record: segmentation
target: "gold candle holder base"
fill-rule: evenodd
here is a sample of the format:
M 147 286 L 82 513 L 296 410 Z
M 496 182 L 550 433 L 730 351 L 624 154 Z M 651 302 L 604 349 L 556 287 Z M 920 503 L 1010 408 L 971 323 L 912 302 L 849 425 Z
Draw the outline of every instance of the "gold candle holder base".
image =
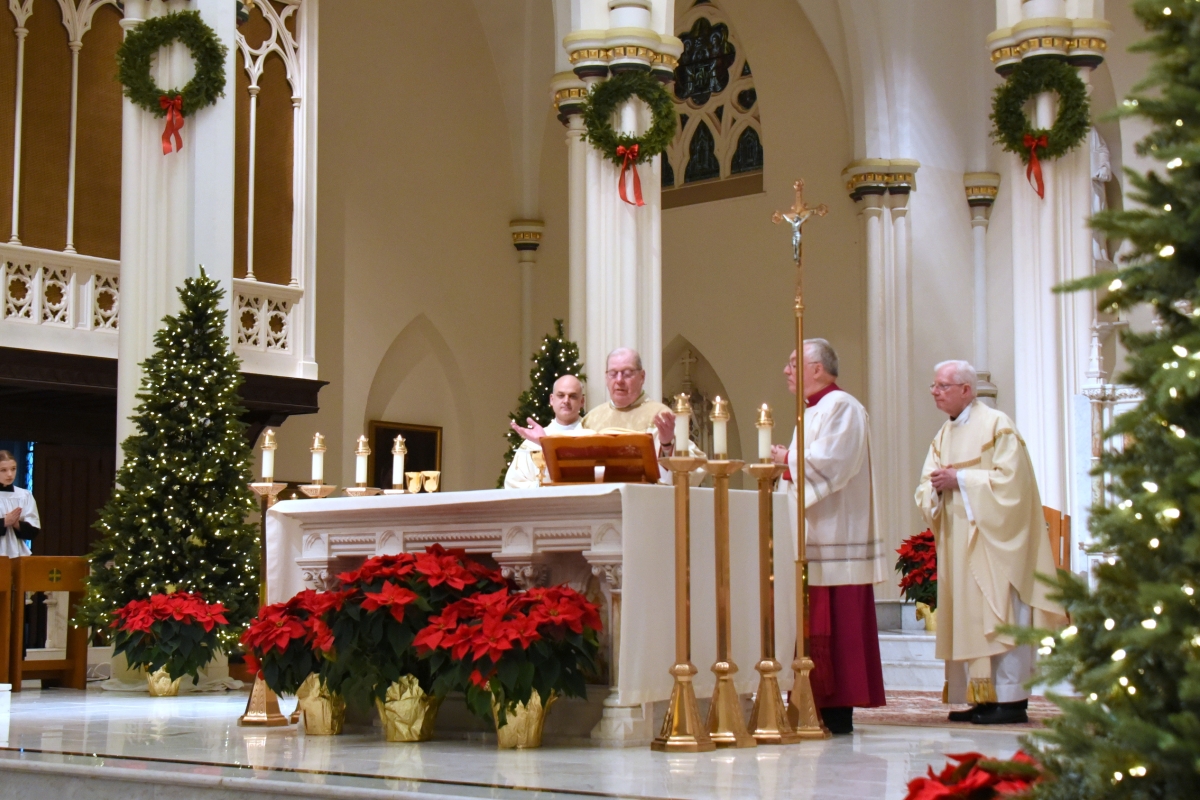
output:
M 794 680 L 793 687 L 789 695 L 787 714 L 788 720 L 797 735 L 803 739 L 828 739 L 833 735 L 823 724 L 815 704 L 809 675 L 814 667 L 812 659 L 804 655 L 793 662 Z
M 754 740 L 760 744 L 794 744 L 805 738 L 797 734 L 790 722 L 776 675 L 783 668 L 774 658 L 761 660 L 754 668 L 761 674 L 754 706 L 748 726 Z
M 278 496 L 287 486 L 287 483 L 277 482 L 256 482 L 249 484 L 252 491 L 261 498 L 265 498 L 267 508 L 271 507 L 277 502 Z
M 713 751 L 716 746 L 702 723 L 694 688 L 693 677 L 699 671 L 690 662 L 673 666 L 670 671 L 675 680 L 667 712 L 660 734 L 651 743 L 651 750 L 663 752 L 683 752 L 692 753 Z
M 356 486 L 354 487 L 347 487 L 343 490 L 348 497 L 364 497 L 381 495 L 384 491 L 376 487 L 362 486 Z
M 392 489 L 384 489 L 382 492 L 383 495 L 399 495 L 408 493 L 402 484 L 394 484 Z
M 740 698 L 732 676 L 739 670 L 733 661 L 717 661 L 710 670 L 718 677 L 710 705 L 707 725 L 711 739 L 718 748 L 748 748 L 757 746 L 755 738 L 749 734 Z
M 244 714 L 238 720 L 238 725 L 246 727 L 279 727 L 289 725 L 289 720 L 281 714 L 277 698 L 275 694 L 267 685 L 260 675 L 256 675 Z
M 301 492 L 309 498 L 318 499 L 325 498 L 337 491 L 338 487 L 335 485 L 329 485 L 321 483 L 302 485 L 299 488 Z

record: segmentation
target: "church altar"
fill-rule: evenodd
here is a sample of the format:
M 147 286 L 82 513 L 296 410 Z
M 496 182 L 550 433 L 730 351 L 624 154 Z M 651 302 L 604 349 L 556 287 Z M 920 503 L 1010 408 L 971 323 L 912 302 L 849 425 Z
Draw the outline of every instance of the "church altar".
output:
M 673 488 L 635 484 L 582 484 L 535 489 L 411 494 L 280 501 L 267 512 L 268 602 L 281 602 L 304 588 L 327 589 L 336 575 L 370 556 L 420 550 L 435 543 L 490 557 L 519 585 L 568 583 L 584 592 L 598 581 L 606 612 L 605 648 L 612 683 L 600 721 L 590 734 L 594 743 L 620 746 L 645 744 L 655 735 L 653 703 L 666 703 L 673 687 L 668 669 L 674 663 Z M 755 692 L 759 678 L 754 668 L 760 657 L 758 582 L 757 491 L 730 491 L 732 655 L 740 670 L 734 678 L 740 694 Z M 716 632 L 713 489 L 691 489 L 692 662 L 700 669 L 694 681 L 698 698 L 710 697 L 715 684 Z M 774 495 L 777 659 L 786 667 L 779 675 L 783 690 L 790 688 L 795 631 L 794 563 L 786 494 Z

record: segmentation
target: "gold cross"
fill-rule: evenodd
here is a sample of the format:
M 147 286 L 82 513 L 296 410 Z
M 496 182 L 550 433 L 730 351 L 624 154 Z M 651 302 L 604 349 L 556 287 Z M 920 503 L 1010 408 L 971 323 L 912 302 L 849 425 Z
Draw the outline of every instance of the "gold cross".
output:
M 801 179 L 794 182 L 795 201 L 789 213 L 775 212 L 772 217 L 772 221 L 777 224 L 785 220 L 793 227 L 793 238 L 794 260 L 798 265 L 800 261 L 801 227 L 811 216 L 824 217 L 828 212 L 828 205 L 822 204 L 815 207 L 810 207 L 805 204 L 803 193 L 805 182 Z
M 62 574 L 60 570 L 56 568 L 52 568 L 48 574 L 48 578 L 50 582 L 58 582 L 61 580 Z

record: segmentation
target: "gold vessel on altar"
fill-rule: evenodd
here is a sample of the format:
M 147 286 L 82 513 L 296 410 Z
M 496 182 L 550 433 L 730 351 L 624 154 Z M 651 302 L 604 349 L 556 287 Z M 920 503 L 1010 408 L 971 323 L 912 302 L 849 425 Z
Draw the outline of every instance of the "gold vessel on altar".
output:
M 414 675 L 405 675 L 389 686 L 384 701 L 376 700 L 376 704 L 384 730 L 386 740 L 390 742 L 418 742 L 431 740 L 442 698 L 425 693 Z
M 341 696 L 330 692 L 327 686 L 321 683 L 318 675 L 312 673 L 297 690 L 297 713 L 302 716 L 305 733 L 309 735 L 338 735 L 343 732 L 345 713 L 345 702 Z
M 549 699 L 544 704 L 539 693 L 535 688 L 528 703 L 518 703 L 507 711 L 505 724 L 499 725 L 499 707 L 494 698 L 492 704 L 493 716 L 497 730 L 497 742 L 500 749 L 527 749 L 541 747 L 545 719 L 551 707 L 557 699 L 557 695 L 552 691 Z
M 178 695 L 182 678 L 171 679 L 165 667 L 146 675 L 149 694 L 153 697 L 173 697 Z

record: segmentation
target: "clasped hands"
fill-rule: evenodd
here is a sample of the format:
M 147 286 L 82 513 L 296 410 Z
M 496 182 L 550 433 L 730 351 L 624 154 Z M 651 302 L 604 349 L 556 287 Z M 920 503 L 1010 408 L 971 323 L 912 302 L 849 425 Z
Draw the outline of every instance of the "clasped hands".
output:
M 14 508 L 3 516 L 3 528 L 17 528 L 21 522 L 22 516 L 22 510 L 19 508 Z
M 671 448 L 673 444 L 675 416 L 673 412 L 666 410 L 658 414 L 653 421 L 658 433 L 658 437 L 660 444 L 664 449 Z M 540 445 L 541 441 L 547 434 L 544 427 L 532 418 L 527 418 L 527 427 L 521 427 L 514 421 L 509 420 L 511 429 L 526 440 Z
M 951 467 L 947 468 L 937 469 L 931 472 L 930 477 L 930 481 L 935 489 L 940 493 L 948 491 L 952 491 L 958 488 L 957 469 Z

